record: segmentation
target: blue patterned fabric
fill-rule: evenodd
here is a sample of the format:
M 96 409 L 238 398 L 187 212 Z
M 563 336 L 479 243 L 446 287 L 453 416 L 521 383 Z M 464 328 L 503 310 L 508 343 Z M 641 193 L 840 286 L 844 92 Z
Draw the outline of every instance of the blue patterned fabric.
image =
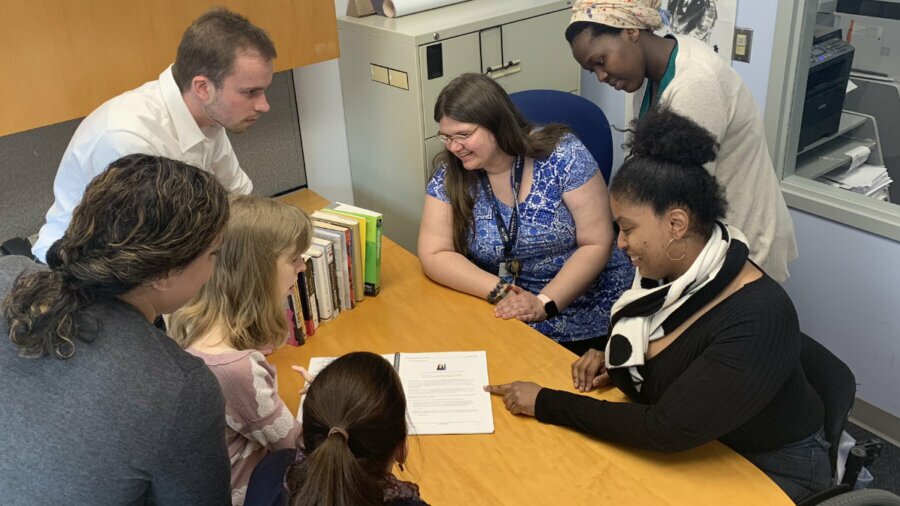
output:
M 536 294 L 553 279 L 577 247 L 574 219 L 563 201 L 563 194 L 578 188 L 587 182 L 598 170 L 596 163 L 582 143 L 572 135 L 565 135 L 552 154 L 544 159 L 535 160 L 532 187 L 524 202 L 519 205 L 519 232 L 514 254 L 522 263 L 522 271 L 516 284 Z M 613 253 L 605 269 L 584 294 L 567 307 L 556 318 L 529 325 L 555 341 L 566 342 L 604 336 L 607 331 L 611 306 L 631 284 L 634 272 L 633 267 L 625 254 L 613 245 Z M 484 270 L 497 274 L 503 255 L 503 247 L 493 215 L 493 195 L 485 193 L 477 182 L 470 189 L 474 198 L 474 233 L 469 240 L 469 259 Z M 446 167 L 438 168 L 427 187 L 426 194 L 445 202 L 449 202 L 444 185 Z M 509 224 L 512 208 L 497 200 L 504 223 Z

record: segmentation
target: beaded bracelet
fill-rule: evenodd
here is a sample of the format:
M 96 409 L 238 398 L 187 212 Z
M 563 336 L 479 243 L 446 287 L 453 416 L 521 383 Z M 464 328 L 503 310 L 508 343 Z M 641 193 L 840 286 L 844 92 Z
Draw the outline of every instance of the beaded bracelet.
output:
M 507 295 L 511 288 L 511 286 L 500 279 L 491 292 L 487 295 L 486 299 L 490 304 L 495 305 Z

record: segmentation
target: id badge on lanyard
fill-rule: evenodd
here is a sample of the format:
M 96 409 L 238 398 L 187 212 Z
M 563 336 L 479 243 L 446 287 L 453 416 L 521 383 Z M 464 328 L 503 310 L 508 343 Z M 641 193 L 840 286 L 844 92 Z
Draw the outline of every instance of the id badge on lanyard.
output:
M 503 281 L 510 284 L 515 284 L 521 271 L 521 262 L 515 255 L 515 246 L 517 239 L 519 223 L 518 218 L 518 196 L 524 169 L 524 156 L 517 156 L 515 163 L 513 173 L 511 174 L 514 203 L 511 215 L 509 229 L 504 222 L 488 179 L 485 173 L 481 172 L 481 182 L 484 192 L 491 197 L 495 220 L 500 238 L 503 243 L 504 258 L 500 263 L 497 276 Z
M 500 263 L 498 275 L 500 279 L 509 284 L 515 284 L 521 269 L 521 262 L 517 259 L 513 259 L 508 261 L 503 261 Z

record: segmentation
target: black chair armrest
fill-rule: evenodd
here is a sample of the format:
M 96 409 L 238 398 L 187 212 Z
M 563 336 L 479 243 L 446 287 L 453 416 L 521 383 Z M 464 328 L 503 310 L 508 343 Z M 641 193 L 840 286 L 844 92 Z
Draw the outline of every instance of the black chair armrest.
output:
M 850 486 L 843 483 L 818 492 L 808 497 L 797 503 L 797 506 L 813 506 L 821 504 L 824 501 L 837 496 L 848 492 L 852 490 Z
M 19 237 L 15 237 L 3 242 L 0 246 L 0 255 L 4 256 L 7 255 L 19 255 L 34 259 L 31 248 L 31 244 L 26 239 Z

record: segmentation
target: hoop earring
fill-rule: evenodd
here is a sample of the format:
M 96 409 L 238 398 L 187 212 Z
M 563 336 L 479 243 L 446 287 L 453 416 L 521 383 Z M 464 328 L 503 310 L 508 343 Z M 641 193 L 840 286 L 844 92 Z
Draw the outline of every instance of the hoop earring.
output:
M 675 240 L 675 238 L 671 238 L 666 244 L 664 248 L 667 258 L 671 261 L 680 261 L 684 259 L 686 255 L 687 249 L 687 244 L 685 240 L 684 244 L 684 248 L 682 254 L 677 258 L 673 258 L 670 254 L 669 247 Z M 680 241 L 684 241 L 684 239 L 680 239 Z

